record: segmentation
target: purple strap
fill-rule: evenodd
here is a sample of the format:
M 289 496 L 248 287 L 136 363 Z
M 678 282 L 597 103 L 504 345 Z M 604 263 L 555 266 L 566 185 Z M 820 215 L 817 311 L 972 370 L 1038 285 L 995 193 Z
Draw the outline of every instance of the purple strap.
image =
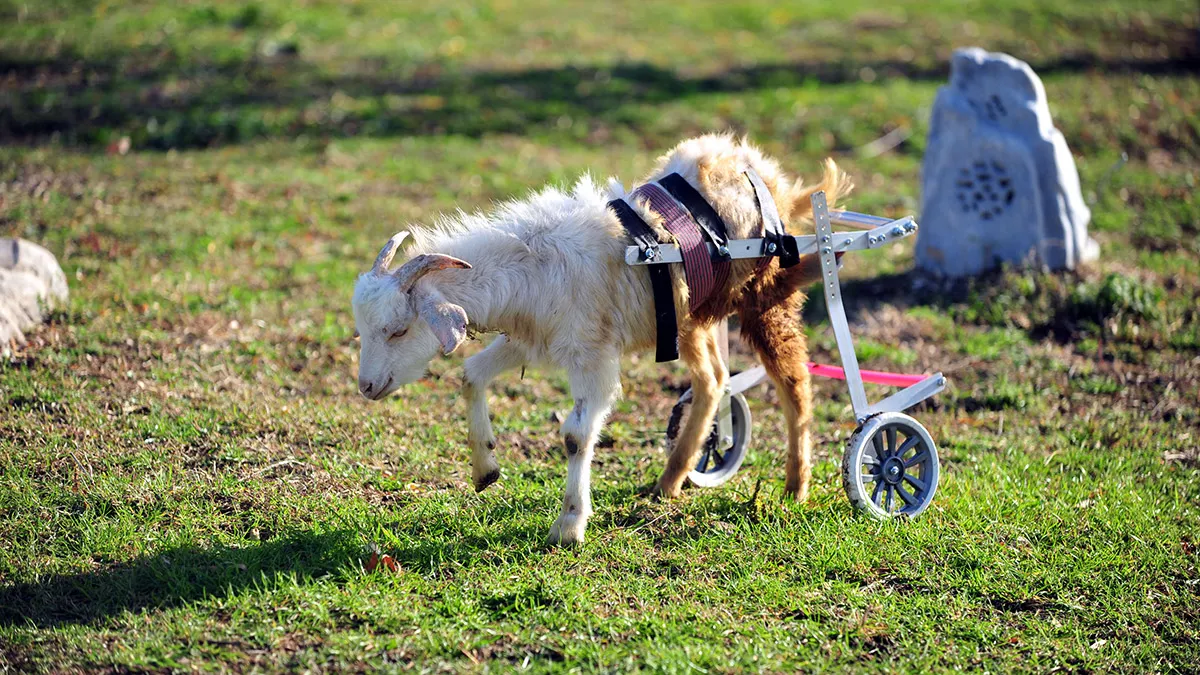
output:
M 648 183 L 637 188 L 631 196 L 635 199 L 645 199 L 653 210 L 663 218 L 665 228 L 677 239 L 683 258 L 686 282 L 689 290 L 689 308 L 693 311 L 709 297 L 715 289 L 723 287 L 728 280 L 730 270 L 728 261 L 713 263 L 701 232 L 689 213 L 668 193 L 656 184 Z

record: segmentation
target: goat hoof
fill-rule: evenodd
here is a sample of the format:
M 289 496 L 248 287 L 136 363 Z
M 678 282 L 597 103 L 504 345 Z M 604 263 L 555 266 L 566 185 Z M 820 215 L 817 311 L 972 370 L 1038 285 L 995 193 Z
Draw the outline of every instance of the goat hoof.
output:
M 649 495 L 654 501 L 660 501 L 677 499 L 682 496 L 682 490 L 681 486 L 666 486 L 660 482 L 651 489 Z
M 477 480 L 475 483 L 475 489 L 478 494 L 497 481 L 501 475 L 500 469 L 497 468 L 491 471 Z
M 571 546 L 582 544 L 585 539 L 586 519 L 576 514 L 567 514 L 559 517 L 551 527 L 547 540 L 550 545 Z
M 783 503 L 793 503 L 800 504 L 806 502 L 808 497 L 808 487 L 786 486 L 782 498 Z

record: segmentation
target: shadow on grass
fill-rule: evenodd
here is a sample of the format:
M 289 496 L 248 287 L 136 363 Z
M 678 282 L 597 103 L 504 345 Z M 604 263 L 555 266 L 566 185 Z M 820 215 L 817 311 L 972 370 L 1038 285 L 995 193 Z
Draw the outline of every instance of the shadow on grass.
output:
M 269 585 L 281 574 L 303 581 L 330 575 L 345 567 L 357 564 L 362 549 L 361 540 L 353 533 L 344 531 L 325 534 L 304 533 L 252 546 L 203 548 L 192 546 L 174 548 L 100 570 L 71 574 L 51 575 L 37 582 L 15 584 L 0 589 L 0 626 L 20 626 L 30 624 L 40 627 L 89 622 L 127 611 L 168 608 L 225 592 Z
M 248 589 L 268 590 L 279 585 L 311 582 L 319 579 L 357 574 L 367 556 L 362 535 L 350 529 L 325 533 L 302 533 L 251 546 L 205 548 L 189 546 L 174 548 L 94 571 L 48 576 L 36 582 L 20 583 L 0 588 L 0 627 L 33 626 L 44 628 L 67 624 L 83 624 L 108 618 L 126 611 L 160 610 Z M 542 551 L 545 532 L 497 529 L 496 534 L 485 537 L 464 535 L 445 542 L 443 538 L 405 547 L 383 547 L 405 571 L 428 575 L 449 565 L 458 567 L 478 563 L 487 549 L 508 548 L 503 559 L 526 558 Z
M 88 572 L 48 575 L 41 580 L 0 587 L 0 627 L 35 626 L 42 628 L 97 621 L 129 611 L 160 610 L 246 590 L 268 590 L 281 585 L 306 584 L 321 579 L 341 579 L 360 574 L 368 555 L 364 531 L 345 528 L 336 531 L 295 533 L 258 544 L 239 546 L 181 546 Z M 520 561 L 546 552 L 546 527 L 504 525 L 521 510 L 509 504 L 493 504 L 482 517 L 493 526 L 486 527 L 483 535 L 457 531 L 462 522 L 450 515 L 380 523 L 383 531 L 403 532 L 404 543 L 378 543 L 406 571 L 427 576 L 447 569 Z
M 977 324 L 1000 326 L 1024 325 L 1025 331 L 1034 341 L 1049 338 L 1061 344 L 1069 344 L 1119 311 L 1119 307 L 1101 306 L 1077 289 L 1087 279 L 1085 271 L 1042 272 L 1017 266 L 1005 265 L 974 277 L 936 280 L 919 269 L 845 281 L 841 285 L 847 318 L 852 322 L 860 321 L 881 306 L 890 305 L 902 311 L 914 307 L 928 307 Z M 824 294 L 819 287 L 813 287 L 803 311 L 804 322 L 813 324 L 829 321 Z M 1015 315 L 1020 315 L 1021 322 L 1012 320 Z
M 1006 275 L 1014 273 L 1013 268 L 998 268 L 990 272 L 985 272 L 974 278 L 936 280 L 921 270 L 913 268 L 900 272 L 875 275 L 863 278 L 841 280 L 843 304 L 848 319 L 852 322 L 859 321 L 882 305 L 890 305 L 902 310 L 914 307 L 927 307 L 944 310 L 952 306 L 968 302 L 978 297 L 980 289 L 993 288 L 1007 283 Z M 828 321 L 828 311 L 823 291 L 819 284 L 810 288 L 802 316 L 806 323 L 818 323 Z M 1014 272 L 1020 274 L 1022 269 Z
M 436 63 L 418 64 L 365 59 L 340 72 L 329 72 L 293 54 L 217 63 L 183 59 L 170 52 L 30 57 L 0 51 L 0 72 L 11 79 L 10 95 L 0 100 L 0 140 L 33 141 L 50 138 L 81 144 L 103 143 L 128 135 L 135 147 L 163 149 L 210 146 L 270 137 L 416 136 L 446 134 L 476 136 L 491 133 L 527 134 L 567 118 L 585 120 L 587 129 L 605 125 L 637 126 L 654 118 L 629 108 L 629 104 L 657 104 L 693 95 L 858 81 L 864 67 L 878 73 L 879 78 L 945 79 L 947 64 L 881 60 L 803 61 L 733 67 L 711 74 L 695 75 L 646 63 L 630 63 L 606 67 L 537 68 L 519 71 L 453 70 Z M 1109 59 L 1096 56 L 1061 56 L 1031 63 L 1041 75 L 1085 71 L 1161 74 L 1193 72 L 1200 61 L 1191 45 L 1174 45 L 1166 57 L 1137 60 Z

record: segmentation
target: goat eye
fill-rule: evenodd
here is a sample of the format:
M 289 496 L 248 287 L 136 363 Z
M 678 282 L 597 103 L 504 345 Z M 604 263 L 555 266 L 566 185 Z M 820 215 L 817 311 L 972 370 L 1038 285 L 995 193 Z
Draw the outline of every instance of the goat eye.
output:
M 394 333 L 389 337 L 389 340 L 401 338 L 408 332 L 408 328 L 402 330 Z

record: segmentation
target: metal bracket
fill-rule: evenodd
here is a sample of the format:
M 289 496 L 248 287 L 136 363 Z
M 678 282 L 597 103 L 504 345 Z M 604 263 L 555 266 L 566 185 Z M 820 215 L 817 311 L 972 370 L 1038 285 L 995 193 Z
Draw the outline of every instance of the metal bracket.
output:
M 837 215 L 842 219 L 833 222 L 843 222 L 853 225 L 873 225 L 871 230 L 856 232 L 829 232 L 827 240 L 819 240 L 815 235 L 792 236 L 799 255 L 812 254 L 827 246 L 836 252 L 875 249 L 916 232 L 917 226 L 910 215 L 896 220 L 850 212 L 843 212 Z M 762 258 L 769 240 L 762 238 L 729 240 L 724 250 L 714 246 L 711 242 L 705 242 L 711 258 L 717 260 Z M 664 264 L 681 263 L 683 259 L 679 246 L 671 244 L 660 244 L 653 255 L 647 256 L 639 246 L 630 246 L 626 248 L 625 262 L 630 265 Z
M 727 386 L 722 395 L 716 417 L 717 427 L 718 431 L 717 438 L 717 449 L 723 452 L 733 446 L 732 407 L 730 390 Z
M 731 377 L 728 384 L 732 394 L 736 394 L 741 393 L 765 381 L 767 378 L 766 369 L 762 366 L 756 366 Z
M 868 417 L 885 412 L 902 412 L 931 397 L 945 389 L 946 381 L 942 373 L 938 372 L 894 394 L 871 406 L 868 410 Z

